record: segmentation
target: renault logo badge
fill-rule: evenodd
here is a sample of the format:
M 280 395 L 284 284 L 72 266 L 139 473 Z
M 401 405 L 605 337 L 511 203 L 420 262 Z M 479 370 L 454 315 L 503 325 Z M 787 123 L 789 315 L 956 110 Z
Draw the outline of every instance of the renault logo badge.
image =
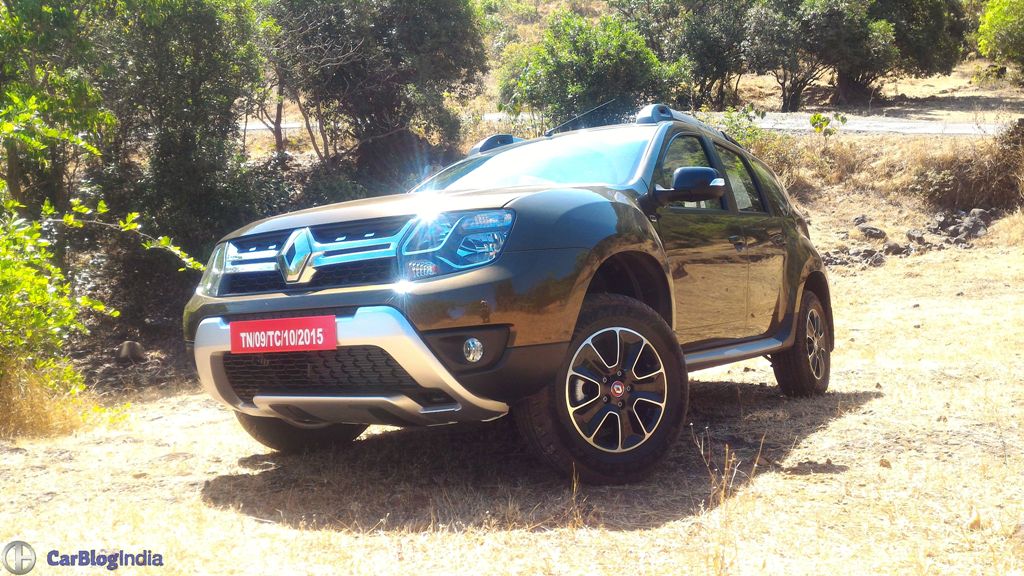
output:
M 277 256 L 277 264 L 287 284 L 310 282 L 316 269 L 309 265 L 314 255 L 312 234 L 308 228 L 301 228 L 292 233 L 282 247 Z

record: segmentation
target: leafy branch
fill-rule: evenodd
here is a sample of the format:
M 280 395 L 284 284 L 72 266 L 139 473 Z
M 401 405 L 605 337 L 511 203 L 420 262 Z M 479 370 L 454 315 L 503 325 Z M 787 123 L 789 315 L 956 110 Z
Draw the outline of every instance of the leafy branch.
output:
M 141 246 L 147 250 L 156 249 L 169 252 L 184 264 L 178 271 L 192 270 L 203 271 L 205 267 L 173 242 L 169 236 L 156 237 L 142 231 L 139 220 L 140 214 L 136 212 L 130 212 L 122 219 L 110 221 L 98 218 L 110 212 L 105 201 L 99 200 L 94 208 L 87 207 L 80 199 L 74 198 L 71 201 L 71 211 L 60 215 L 48 200 L 43 205 L 41 214 L 43 223 L 61 224 L 70 228 L 83 228 L 87 225 L 136 235 L 141 238 Z

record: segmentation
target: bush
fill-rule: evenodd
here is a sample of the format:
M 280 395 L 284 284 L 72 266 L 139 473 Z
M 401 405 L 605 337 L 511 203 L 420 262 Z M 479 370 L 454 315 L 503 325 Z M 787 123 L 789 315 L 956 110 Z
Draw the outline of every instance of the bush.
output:
M 78 315 L 86 308 L 102 309 L 101 305 L 88 299 L 73 298 L 70 286 L 59 269 L 52 264 L 52 258 L 40 224 L 20 218 L 15 212 L 16 204 L 7 202 L 0 213 L 0 405 L 4 406 L 4 416 L 0 421 L 0 437 L 8 437 L 21 432 L 39 433 L 69 427 L 74 410 L 68 410 L 67 402 L 55 402 L 51 407 L 49 400 L 74 398 L 84 387 L 81 377 L 62 356 L 61 347 L 68 337 L 84 329 Z
M 957 148 L 957 153 L 939 155 L 926 160 L 914 171 L 914 186 L 910 189 L 933 205 L 944 208 L 968 210 L 977 207 L 1010 210 L 1024 205 L 1024 122 L 1019 122 L 994 138 L 980 141 L 974 146 Z
M 621 120 L 636 112 L 641 105 L 655 101 L 675 101 L 685 89 L 687 75 L 681 64 L 663 65 L 634 28 L 615 18 L 604 16 L 595 23 L 580 16 L 563 12 L 553 16 L 541 42 L 535 46 L 511 51 L 500 72 L 500 99 L 506 109 L 516 116 L 524 107 L 542 111 L 552 124 L 558 124 L 606 102 L 612 103 L 586 119 L 587 125 L 598 125 Z
M 1011 62 L 1024 67 L 1024 0 L 990 0 L 986 6 L 978 32 L 979 49 L 986 56 Z

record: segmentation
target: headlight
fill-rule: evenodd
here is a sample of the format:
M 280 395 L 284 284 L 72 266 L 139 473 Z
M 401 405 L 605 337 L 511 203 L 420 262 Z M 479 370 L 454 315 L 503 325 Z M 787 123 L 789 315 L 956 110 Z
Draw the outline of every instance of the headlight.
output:
M 222 243 L 216 246 L 206 267 L 196 291 L 197 294 L 209 296 L 217 296 L 220 283 L 224 270 L 226 248 L 226 244 Z
M 507 210 L 491 210 L 487 211 L 443 213 L 419 222 L 403 244 L 400 255 L 400 265 L 403 278 L 409 280 L 417 280 L 459 271 L 487 264 L 495 260 L 502 250 L 514 220 L 514 212 Z

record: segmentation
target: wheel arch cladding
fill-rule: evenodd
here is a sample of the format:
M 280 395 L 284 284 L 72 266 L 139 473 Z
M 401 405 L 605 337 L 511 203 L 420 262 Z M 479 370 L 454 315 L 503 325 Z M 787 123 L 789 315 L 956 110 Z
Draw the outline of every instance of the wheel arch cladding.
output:
M 517 212 L 517 227 L 510 236 L 508 250 L 541 250 L 553 247 L 576 247 L 586 250 L 568 303 L 573 317 L 578 317 L 585 295 L 594 292 L 616 293 L 632 297 L 650 306 L 672 326 L 674 317 L 671 283 L 664 249 L 650 221 L 627 195 L 631 193 L 609 189 L 585 189 L 552 190 L 518 199 L 508 206 Z M 617 271 L 621 277 L 609 282 Z
M 672 297 L 667 274 L 660 262 L 649 253 L 636 251 L 623 251 L 614 254 L 603 261 L 592 277 L 586 294 L 605 293 L 618 294 L 635 299 L 651 307 L 672 327 L 674 318 Z
M 835 334 L 833 315 L 829 285 L 826 277 L 823 271 L 819 270 L 815 270 L 810 273 L 804 282 L 803 289 L 814 292 L 820 301 L 825 312 L 829 328 L 829 351 L 834 350 Z

